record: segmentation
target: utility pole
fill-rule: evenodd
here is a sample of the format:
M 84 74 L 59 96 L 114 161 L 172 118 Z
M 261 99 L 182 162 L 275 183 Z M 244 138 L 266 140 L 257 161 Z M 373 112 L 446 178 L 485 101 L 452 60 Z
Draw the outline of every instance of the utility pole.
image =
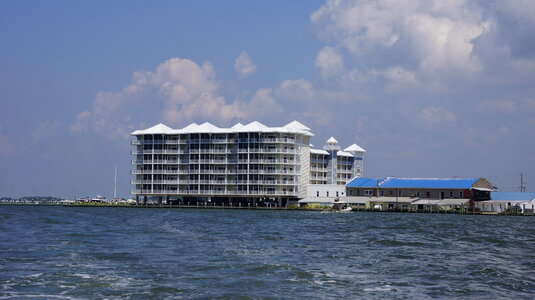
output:
M 525 192 L 525 184 L 523 179 L 523 175 L 521 172 L 520 177 L 520 192 Z

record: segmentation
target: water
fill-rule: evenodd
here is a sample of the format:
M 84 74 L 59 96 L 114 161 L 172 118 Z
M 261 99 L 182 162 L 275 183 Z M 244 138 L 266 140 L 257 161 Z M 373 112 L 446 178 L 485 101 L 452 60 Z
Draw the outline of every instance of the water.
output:
M 86 299 L 115 298 L 193 299 L 204 298 L 272 298 L 443 298 L 504 298 L 533 299 L 535 294 L 535 218 L 428 214 L 377 213 L 326 214 L 314 212 L 169 209 L 25 207 L 0 206 L 0 298 L 81 298 Z

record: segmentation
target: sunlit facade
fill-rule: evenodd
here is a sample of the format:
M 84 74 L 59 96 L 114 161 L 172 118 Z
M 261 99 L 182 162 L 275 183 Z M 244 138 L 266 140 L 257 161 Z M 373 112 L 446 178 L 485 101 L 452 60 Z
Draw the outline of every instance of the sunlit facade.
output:
M 162 123 L 145 130 L 138 130 L 132 133 L 134 176 L 132 194 L 139 198 L 154 197 L 159 200 L 176 201 L 182 204 L 189 203 L 209 202 L 222 204 L 243 202 L 252 205 L 269 202 L 285 205 L 290 201 L 306 197 L 308 187 L 312 184 L 338 184 L 343 185 L 352 178 L 362 174 L 362 154 L 364 150 L 357 146 L 360 152 L 348 152 L 336 150 L 336 143 L 320 154 L 310 148 L 310 140 L 313 135 L 308 127 L 296 121 L 281 127 L 269 127 L 257 122 L 252 122 L 246 125 L 238 124 L 229 128 L 219 128 L 207 122 L 201 125 L 193 124 L 181 129 L 171 129 Z

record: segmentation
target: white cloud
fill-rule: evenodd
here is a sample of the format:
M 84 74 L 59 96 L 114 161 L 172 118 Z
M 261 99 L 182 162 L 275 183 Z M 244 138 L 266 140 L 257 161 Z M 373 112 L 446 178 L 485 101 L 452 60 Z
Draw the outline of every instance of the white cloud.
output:
M 304 101 L 311 100 L 314 96 L 314 88 L 312 84 L 308 81 L 304 79 L 299 79 L 295 80 L 286 80 L 282 82 L 276 90 L 276 94 L 280 97 L 292 101 Z
M 247 52 L 243 51 L 242 51 L 240 55 L 236 58 L 234 66 L 241 78 L 246 77 L 254 73 L 257 69 L 256 65 L 255 65 Z
M 479 111 L 488 112 L 495 112 L 502 113 L 513 114 L 517 112 L 517 104 L 513 101 L 505 100 L 503 101 L 492 100 L 488 101 L 480 102 L 477 107 Z
M 440 1 L 408 0 L 400 1 L 377 0 L 373 1 L 329 1 L 318 10 L 311 15 L 311 20 L 319 29 L 320 38 L 346 48 L 351 54 L 360 55 L 380 51 L 387 54 L 399 56 L 406 61 L 415 61 L 419 69 L 429 72 L 433 72 L 444 69 L 451 69 L 462 70 L 471 72 L 478 69 L 478 63 L 473 54 L 473 41 L 482 35 L 488 30 L 489 26 L 480 10 L 465 1 Z
M 50 136 L 54 134 L 54 133 L 58 128 L 60 124 L 56 121 L 43 121 L 38 127 L 32 134 L 32 141 L 33 143 L 37 143 Z
M 344 70 L 344 64 L 342 55 L 333 47 L 325 47 L 318 53 L 314 63 L 315 67 L 317 68 L 320 74 L 324 77 L 330 77 L 341 74 Z
M 430 106 L 425 108 L 420 111 L 419 117 L 422 122 L 423 120 L 425 127 L 433 128 L 437 126 L 441 127 L 448 126 L 457 121 L 457 116 L 452 112 L 444 108 L 434 106 Z
M 127 86 L 118 92 L 102 92 L 98 93 L 93 103 L 93 109 L 79 113 L 71 127 L 71 132 L 76 133 L 91 131 L 97 132 L 108 138 L 128 137 L 130 132 L 138 128 L 140 122 L 133 121 L 131 115 L 143 105 L 160 111 L 160 116 L 163 120 L 171 125 L 182 124 L 193 121 L 228 122 L 235 119 L 249 120 L 253 118 L 272 117 L 274 113 L 280 113 L 280 107 L 272 96 L 271 89 L 260 89 L 250 101 L 235 101 L 228 104 L 224 97 L 219 95 L 219 85 L 212 65 L 207 62 L 200 65 L 188 59 L 172 58 L 155 67 L 155 71 L 134 72 L 132 82 Z

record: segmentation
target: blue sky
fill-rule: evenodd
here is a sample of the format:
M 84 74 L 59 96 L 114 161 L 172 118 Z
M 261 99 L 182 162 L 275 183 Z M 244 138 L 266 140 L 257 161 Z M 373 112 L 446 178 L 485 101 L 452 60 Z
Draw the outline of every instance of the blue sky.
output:
M 366 149 L 365 176 L 436 177 L 486 177 L 502 190 L 518 190 L 520 172 L 525 173 L 528 191 L 534 191 L 535 157 L 535 41 L 535 5 L 533 1 L 377 1 L 90 1 L 0 1 L 0 164 L 0 196 L 50 195 L 66 197 L 113 193 L 113 166 L 119 167 L 119 193 L 127 197 L 130 189 L 130 132 L 162 122 L 174 128 L 207 121 L 221 127 L 256 120 L 271 126 L 282 125 L 296 119 L 310 127 L 315 134 L 313 144 L 320 146 L 333 134 L 344 147 L 356 143 Z

